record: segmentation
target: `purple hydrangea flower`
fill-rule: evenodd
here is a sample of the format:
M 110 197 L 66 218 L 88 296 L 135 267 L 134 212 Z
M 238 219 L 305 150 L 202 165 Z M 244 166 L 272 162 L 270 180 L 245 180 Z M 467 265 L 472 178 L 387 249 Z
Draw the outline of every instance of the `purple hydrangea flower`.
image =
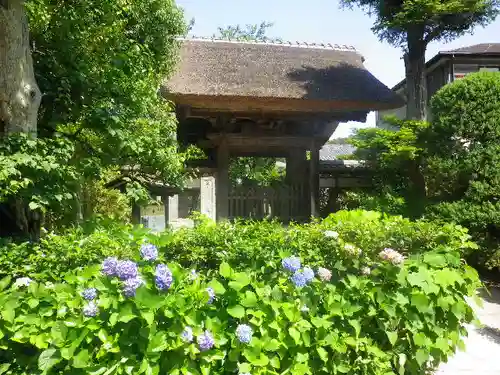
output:
M 27 277 L 23 277 L 21 278 L 17 278 L 15 282 L 15 285 L 18 287 L 27 287 L 31 284 L 32 280 L 31 278 Z
M 197 341 L 200 351 L 206 351 L 212 349 L 215 344 L 214 338 L 213 337 L 211 333 L 207 330 L 203 333 L 203 334 L 197 337 Z
M 295 272 L 299 270 L 301 266 L 301 262 L 299 258 L 295 256 L 291 256 L 291 257 L 284 258 L 282 261 L 282 266 L 287 270 L 291 272 Z
M 148 243 L 149 244 L 145 244 L 141 245 L 140 252 L 142 258 L 146 261 L 154 261 L 157 259 L 158 255 L 158 250 L 156 246 L 152 244 Z
M 308 266 L 305 266 L 303 269 L 303 273 L 307 283 L 311 282 L 314 279 L 315 275 L 314 271 Z
M 332 275 L 331 271 L 325 268 L 319 267 L 317 273 L 319 278 L 324 282 L 330 281 Z
M 132 279 L 137 277 L 138 273 L 138 268 L 136 263 L 132 261 L 128 260 L 124 260 L 122 261 L 118 261 L 117 265 L 116 266 L 116 273 L 119 278 L 123 280 Z
M 82 297 L 86 300 L 91 301 L 97 298 L 97 290 L 94 288 L 86 288 L 82 293 Z
M 116 270 L 118 262 L 117 258 L 115 257 L 109 257 L 105 259 L 104 260 L 101 267 L 101 271 L 104 275 L 109 276 L 116 276 Z
M 131 297 L 135 296 L 136 292 L 137 289 L 144 284 L 143 280 L 140 276 L 136 276 L 138 277 L 130 278 L 124 281 L 123 286 L 123 292 L 126 297 Z
M 295 286 L 299 288 L 302 287 L 304 287 L 307 283 L 306 277 L 302 271 L 296 271 L 291 277 L 291 279 Z
M 206 289 L 207 294 L 208 292 L 209 299 L 207 303 L 210 304 L 212 304 L 215 298 L 215 292 L 213 288 L 209 287 L 207 288 Z
M 89 317 L 94 317 L 98 315 L 99 311 L 99 310 L 95 302 L 91 301 L 85 306 L 84 307 L 82 311 L 84 316 Z
M 169 289 L 173 281 L 173 276 L 171 271 L 166 264 L 159 264 L 156 266 L 155 277 L 155 283 L 158 289 L 164 291 Z
M 181 334 L 181 338 L 183 342 L 189 343 L 193 341 L 193 332 L 191 327 L 187 326 L 185 328 Z
M 236 330 L 236 334 L 240 342 L 246 344 L 250 343 L 251 339 L 252 339 L 253 331 L 251 327 L 245 324 L 239 324 Z

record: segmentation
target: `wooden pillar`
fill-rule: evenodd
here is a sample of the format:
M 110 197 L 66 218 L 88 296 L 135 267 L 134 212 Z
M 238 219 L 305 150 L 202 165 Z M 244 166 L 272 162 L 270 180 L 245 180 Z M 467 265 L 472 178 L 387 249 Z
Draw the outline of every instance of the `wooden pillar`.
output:
M 286 180 L 290 183 L 303 183 L 304 176 L 306 169 L 306 150 L 302 149 L 292 149 L 289 153 L 286 160 Z
M 320 217 L 319 186 L 319 148 L 317 144 L 313 143 L 311 150 L 311 156 L 309 168 L 309 180 L 311 211 L 311 217 Z
M 134 202 L 132 205 L 132 224 L 140 224 L 141 220 L 141 210 L 140 205 Z
M 229 194 L 229 151 L 227 143 L 223 138 L 217 150 L 217 163 L 216 186 L 216 216 L 217 220 L 223 220 L 229 218 L 229 204 L 228 200 Z

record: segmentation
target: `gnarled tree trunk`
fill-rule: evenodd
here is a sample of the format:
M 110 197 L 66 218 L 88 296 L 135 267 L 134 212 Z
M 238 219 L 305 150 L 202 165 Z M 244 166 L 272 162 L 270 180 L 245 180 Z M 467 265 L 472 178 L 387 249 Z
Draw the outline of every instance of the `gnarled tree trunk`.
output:
M 0 0 L 0 137 L 19 132 L 28 133 L 36 137 L 37 127 L 37 114 L 41 99 L 41 94 L 35 79 L 33 64 L 30 48 L 28 23 L 24 7 L 24 0 Z M 14 199 L 9 206 L 12 214 L 7 216 L 12 216 L 18 233 L 28 235 L 33 239 L 39 238 L 40 226 L 40 214 L 29 209 L 26 203 L 19 199 Z

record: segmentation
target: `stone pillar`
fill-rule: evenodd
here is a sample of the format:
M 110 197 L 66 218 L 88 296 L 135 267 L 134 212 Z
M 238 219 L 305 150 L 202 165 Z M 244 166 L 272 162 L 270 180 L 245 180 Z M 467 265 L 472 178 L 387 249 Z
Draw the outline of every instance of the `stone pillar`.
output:
M 212 220 L 216 221 L 216 199 L 215 178 L 212 176 L 208 176 L 206 177 L 201 177 L 200 190 L 200 212 Z
M 228 202 L 229 192 L 229 151 L 227 143 L 223 139 L 217 150 L 217 163 L 216 186 L 216 216 L 217 220 L 223 220 L 228 218 L 229 214 L 229 206 Z
M 314 142 L 311 148 L 311 156 L 309 168 L 309 185 L 310 191 L 311 213 L 312 217 L 320 217 L 319 186 L 319 147 Z
M 165 195 L 162 196 L 162 198 L 164 206 L 164 217 L 165 225 L 164 229 L 168 229 L 170 220 L 169 203 L 169 196 L 165 194 Z
M 168 198 L 168 215 L 169 223 L 178 219 L 179 210 L 178 209 L 179 196 L 176 194 Z

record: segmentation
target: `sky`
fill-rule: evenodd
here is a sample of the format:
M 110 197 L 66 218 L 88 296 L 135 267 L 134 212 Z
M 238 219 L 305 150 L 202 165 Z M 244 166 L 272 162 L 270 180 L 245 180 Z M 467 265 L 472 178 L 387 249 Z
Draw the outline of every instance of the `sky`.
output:
M 231 0 L 177 0 L 177 4 L 183 8 L 187 19 L 195 18 L 195 23 L 190 35 L 201 36 L 211 36 L 217 32 L 217 28 L 232 25 L 260 24 L 263 20 L 274 24 L 268 31 L 269 37 L 278 37 L 286 41 L 293 41 L 352 45 L 364 56 L 366 68 L 388 87 L 392 87 L 404 78 L 404 66 L 401 50 L 378 40 L 371 30 L 373 20 L 359 9 L 341 9 L 339 0 Z M 466 35 L 449 43 L 436 42 L 429 45 L 426 56 L 428 60 L 438 52 L 475 44 L 500 42 L 500 18 L 487 27 L 475 29 L 473 34 Z M 348 137 L 354 128 L 375 126 L 375 113 L 370 113 L 366 123 L 348 123 L 339 125 L 333 137 Z

